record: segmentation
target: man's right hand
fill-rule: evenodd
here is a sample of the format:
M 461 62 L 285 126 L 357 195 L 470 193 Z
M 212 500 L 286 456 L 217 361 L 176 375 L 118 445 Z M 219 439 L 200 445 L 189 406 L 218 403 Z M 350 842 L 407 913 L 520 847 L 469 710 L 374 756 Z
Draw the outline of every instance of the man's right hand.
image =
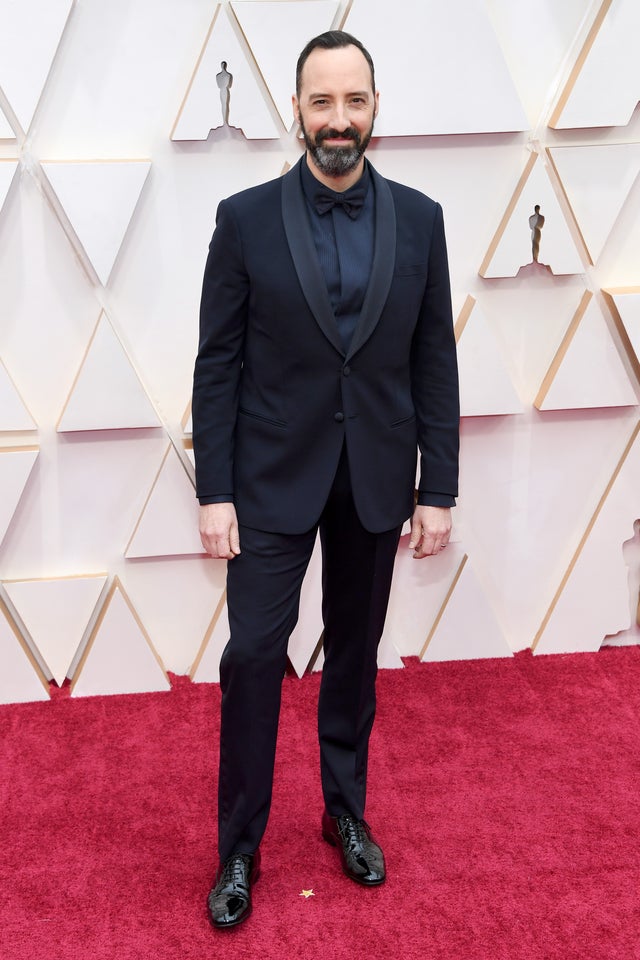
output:
M 202 545 L 208 554 L 215 558 L 231 560 L 240 553 L 239 530 L 234 504 L 229 502 L 200 505 L 199 527 Z

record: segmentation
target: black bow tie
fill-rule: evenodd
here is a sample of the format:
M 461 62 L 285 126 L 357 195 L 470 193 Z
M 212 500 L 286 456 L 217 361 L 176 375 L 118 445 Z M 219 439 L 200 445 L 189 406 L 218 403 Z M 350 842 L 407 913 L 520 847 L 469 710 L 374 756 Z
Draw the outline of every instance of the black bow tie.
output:
M 366 185 L 357 184 L 345 192 L 345 194 L 336 193 L 326 188 L 321 187 L 317 189 L 314 195 L 314 204 L 318 213 L 322 215 L 337 205 L 342 207 L 351 219 L 356 219 L 360 212 L 364 203 L 366 192 Z

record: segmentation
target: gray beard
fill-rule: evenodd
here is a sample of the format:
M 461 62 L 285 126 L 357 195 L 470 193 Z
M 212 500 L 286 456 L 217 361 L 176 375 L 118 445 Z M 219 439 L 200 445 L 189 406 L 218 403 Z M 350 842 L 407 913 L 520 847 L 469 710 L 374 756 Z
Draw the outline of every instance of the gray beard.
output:
M 336 147 L 329 148 L 321 145 L 311 145 L 307 142 L 307 147 L 317 168 L 325 175 L 331 177 L 338 177 L 343 176 L 355 169 L 364 153 L 364 147 L 358 146 L 346 148 Z
M 373 122 L 369 131 L 362 138 L 354 128 L 350 128 L 354 141 L 354 147 L 324 147 L 322 135 L 319 142 L 312 141 L 307 132 L 300 115 L 300 125 L 307 149 L 319 171 L 329 177 L 341 177 L 355 169 L 360 161 L 370 141 L 373 129 Z M 326 130 L 326 134 L 334 132 Z

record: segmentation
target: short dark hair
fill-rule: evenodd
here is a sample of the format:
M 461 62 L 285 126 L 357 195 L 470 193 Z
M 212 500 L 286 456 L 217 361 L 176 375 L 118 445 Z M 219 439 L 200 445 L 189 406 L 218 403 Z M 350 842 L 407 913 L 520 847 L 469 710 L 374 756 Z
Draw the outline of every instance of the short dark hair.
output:
M 311 52 L 316 49 L 336 49 L 353 45 L 363 54 L 370 68 L 372 89 L 375 94 L 375 77 L 373 60 L 369 52 L 359 40 L 347 32 L 338 30 L 332 30 L 321 34 L 310 40 L 303 49 L 298 59 L 296 69 L 296 96 L 300 96 L 302 70 Z

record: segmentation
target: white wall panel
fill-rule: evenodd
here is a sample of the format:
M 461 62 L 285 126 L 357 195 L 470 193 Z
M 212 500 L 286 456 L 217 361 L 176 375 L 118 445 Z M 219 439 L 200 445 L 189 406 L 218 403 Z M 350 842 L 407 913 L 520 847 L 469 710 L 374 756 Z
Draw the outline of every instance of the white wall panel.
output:
M 19 501 L 22 496 L 35 463 L 38 457 L 39 451 L 37 447 L 26 447 L 0 448 L 0 488 L 2 492 L 0 499 L 0 546 L 4 539 L 17 507 Z
M 534 403 L 539 410 L 552 410 L 636 405 L 638 401 L 634 388 L 627 375 L 623 362 L 598 304 L 588 290 L 583 296 L 572 322 L 552 363 Z
M 291 79 L 295 72 L 298 55 L 309 39 L 331 28 L 338 8 L 338 0 L 290 0 L 284 5 L 281 0 L 233 0 L 231 7 L 237 18 L 286 129 L 291 129 L 293 122 Z
M 556 275 L 582 273 L 584 268 L 551 182 L 541 159 L 534 152 L 529 157 L 479 271 L 484 278 L 509 277 L 516 276 L 521 268 L 533 265 L 535 269 L 545 266 Z M 535 251 L 531 218 L 539 215 L 543 218 L 539 233 L 539 249 Z
M 126 231 L 150 169 L 150 162 L 142 160 L 124 160 L 120 161 L 63 162 L 43 161 L 42 167 L 55 192 L 63 210 L 102 284 L 107 284 Z
M 229 126 L 239 130 L 249 139 L 277 139 L 281 132 L 274 120 L 260 84 L 254 75 L 251 54 L 239 43 L 230 20 L 226 5 L 218 5 L 211 27 L 194 69 L 194 74 L 170 135 L 173 140 L 206 140 L 210 131 L 222 126 Z M 219 94 L 218 77 L 224 70 L 232 76 L 227 95 L 224 105 Z
M 616 220 L 626 201 L 640 170 L 640 143 L 625 143 L 553 148 L 549 151 L 593 262 L 598 259 Z
M 226 563 L 206 558 L 189 557 L 131 561 L 126 563 L 121 576 L 124 587 L 147 630 L 161 659 L 174 673 L 185 674 L 191 669 L 225 588 L 226 576 Z
M 2 109 L 0 107 L 0 140 L 15 140 L 15 133 Z
M 633 524 L 629 524 L 629 516 L 640 516 L 640 425 L 638 423 L 611 480 L 589 522 L 534 641 L 536 654 L 560 652 L 593 651 L 599 649 L 605 634 L 613 634 L 630 626 L 628 576 L 623 557 L 622 545 L 633 533 Z M 567 631 L 567 623 L 572 623 L 573 630 Z M 592 593 L 589 603 L 584 600 Z
M 12 0 L 1 0 L 0 5 L 0 86 L 8 99 L 24 132 L 29 129 L 48 74 L 70 12 L 73 6 L 73 0 L 20 0 L 19 4 Z
M 635 0 L 602 0 L 595 20 L 552 117 L 550 125 L 561 128 L 617 126 L 627 124 L 640 98 L 640 61 L 637 55 L 637 38 L 640 33 L 640 7 Z
M 59 421 L 57 429 L 61 432 L 152 427 L 160 427 L 161 423 L 116 334 L 105 315 L 101 314 Z
M 637 363 L 640 369 L 640 287 L 606 291 L 614 302 L 617 309 Z
M 92 289 L 51 209 L 42 194 L 37 178 L 25 169 L 20 172 L 0 214 L 0 282 L 1 298 L 0 352 L 15 381 L 21 385 L 21 395 L 41 429 L 53 425 L 62 408 L 74 375 L 80 364 L 96 320 L 98 305 Z
M 458 364 L 460 383 L 460 416 L 478 416 L 516 414 L 523 412 L 523 408 L 506 369 L 495 337 L 475 299 L 469 296 L 455 325 L 458 350 Z
M 70 673 L 69 669 L 90 623 L 100 596 L 107 581 L 107 576 L 95 576 L 85 577 L 81 576 L 47 580 L 41 579 L 18 581 L 6 581 L 4 587 L 13 607 L 25 625 L 29 636 L 52 677 L 60 686 Z
M 30 431 L 36 429 L 36 425 L 18 392 L 4 364 L 0 361 L 0 432 Z
M 18 166 L 17 161 L 11 160 L 0 160 L 0 213 L 1 213 L 8 193 L 10 188 Z
M 400 136 L 527 130 L 528 122 L 484 4 L 478 0 L 460 0 L 455 4 L 446 4 L 436 0 L 424 0 L 419 4 L 404 0 L 390 4 L 385 0 L 353 0 L 344 28 L 361 39 L 370 51 L 376 65 L 376 82 L 384 97 L 376 127 L 379 136 Z
M 592 0 L 565 0 L 561 3 L 520 2 L 512 0 L 485 0 L 485 4 L 500 43 L 504 56 L 526 112 L 531 128 L 535 128 L 557 93 L 558 81 L 562 74 L 568 55 L 581 33 L 584 22 L 593 6 Z
M 48 685 L 44 676 L 37 666 L 27 647 L 9 615 L 4 603 L 0 600 L 0 704 L 45 700 L 49 699 Z
M 462 560 L 451 587 L 428 636 L 420 658 L 431 662 L 488 657 L 509 657 L 512 653 L 499 623 L 467 555 Z
M 0 356 L 33 420 L 0 424 L 0 458 L 29 457 L 36 427 L 39 453 L 25 487 L 0 477 L 1 502 L 11 504 L 0 549 L 0 580 L 58 580 L 72 574 L 117 576 L 165 669 L 213 680 L 229 633 L 224 602 L 225 565 L 199 555 L 190 450 L 183 446 L 196 345 L 202 272 L 220 198 L 278 175 L 301 154 L 301 145 L 285 116 L 300 39 L 287 40 L 278 25 L 289 16 L 291 31 L 333 11 L 373 50 L 381 94 L 381 111 L 369 157 L 382 174 L 422 190 L 443 204 L 456 317 L 470 296 L 482 313 L 480 324 L 470 316 L 460 344 L 465 413 L 521 411 L 517 416 L 467 416 L 463 422 L 461 488 L 453 543 L 438 558 L 413 562 L 403 536 L 379 662 L 396 667 L 401 656 L 420 654 L 466 553 L 474 582 L 449 596 L 449 617 L 482 604 L 487 615 L 471 641 L 458 647 L 443 633 L 442 655 L 490 656 L 499 633 L 511 651 L 531 646 L 569 567 L 637 419 L 637 406 L 539 411 L 533 405 L 585 291 L 602 309 L 601 289 L 635 291 L 639 286 L 640 181 L 618 156 L 636 157 L 640 137 L 640 112 L 619 129 L 549 129 L 553 111 L 569 87 L 577 99 L 608 32 L 620 34 L 620 11 L 631 9 L 627 0 L 613 0 L 599 21 L 580 72 L 573 69 L 603 6 L 590 0 L 467 0 L 462 4 L 330 0 L 223 0 L 208 45 L 207 37 L 217 5 L 209 0 L 83 0 L 75 5 L 26 0 L 18 16 L 21 75 L 14 84 L 18 48 L 0 63 L 0 105 L 30 125 L 29 135 L 0 139 Z M 55 431 L 68 397 L 89 414 L 94 402 L 73 388 L 101 312 L 108 317 L 126 369 L 132 371 L 163 428 L 144 428 L 129 401 L 124 404 L 133 421 L 87 422 L 78 434 Z M 198 141 L 171 141 L 171 131 L 205 46 L 252 92 L 250 108 L 272 123 L 270 139 L 250 140 L 234 116 Z M 108 185 L 86 186 L 74 172 L 126 168 L 115 161 L 143 157 L 153 166 L 136 203 L 135 190 L 110 255 L 116 262 L 94 271 L 106 233 L 97 214 L 111 215 Z M 600 331 L 622 362 L 612 380 L 639 396 L 634 313 L 617 291 Z M 145 534 L 144 559 L 124 556 L 170 443 L 180 491 L 159 499 L 153 539 Z M 321 632 L 318 565 L 315 560 L 304 588 L 303 610 L 290 652 L 297 672 L 305 670 Z M 592 609 L 602 635 L 619 627 L 617 611 L 608 625 L 600 569 L 618 550 L 613 540 L 601 555 L 590 546 L 584 616 Z M 571 399 L 591 384 L 603 387 L 598 364 L 571 363 L 568 351 L 553 381 Z M 507 211 L 500 237 L 510 276 L 477 274 Z M 575 647 L 573 612 L 557 603 L 553 649 Z M 531 263 L 530 208 L 538 201 L 544 209 L 540 264 Z M 97 392 L 118 364 L 108 350 L 98 350 L 98 371 L 89 377 Z M 64 198 L 55 196 L 41 163 L 71 172 Z M 618 535 L 627 540 L 636 518 L 630 497 L 620 499 Z M 539 157 L 523 187 L 527 203 L 516 211 L 513 194 L 531 150 Z M 617 63 L 607 55 L 609 105 L 622 103 Z M 630 610 L 635 573 L 625 577 L 627 549 L 615 578 Z M 210 74 L 204 113 L 216 118 L 222 104 Z M 113 658 L 112 690 L 125 683 L 126 660 Z M 54 30 L 45 18 L 66 8 L 72 14 Z M 244 115 L 240 85 L 229 104 Z M 6 27 L 8 5 L 0 3 L 0 28 Z M 105 611 L 102 640 L 111 637 Z
M 169 681 L 145 628 L 118 580 L 116 578 L 72 682 L 72 695 L 77 696 L 115 694 L 169 690 Z

